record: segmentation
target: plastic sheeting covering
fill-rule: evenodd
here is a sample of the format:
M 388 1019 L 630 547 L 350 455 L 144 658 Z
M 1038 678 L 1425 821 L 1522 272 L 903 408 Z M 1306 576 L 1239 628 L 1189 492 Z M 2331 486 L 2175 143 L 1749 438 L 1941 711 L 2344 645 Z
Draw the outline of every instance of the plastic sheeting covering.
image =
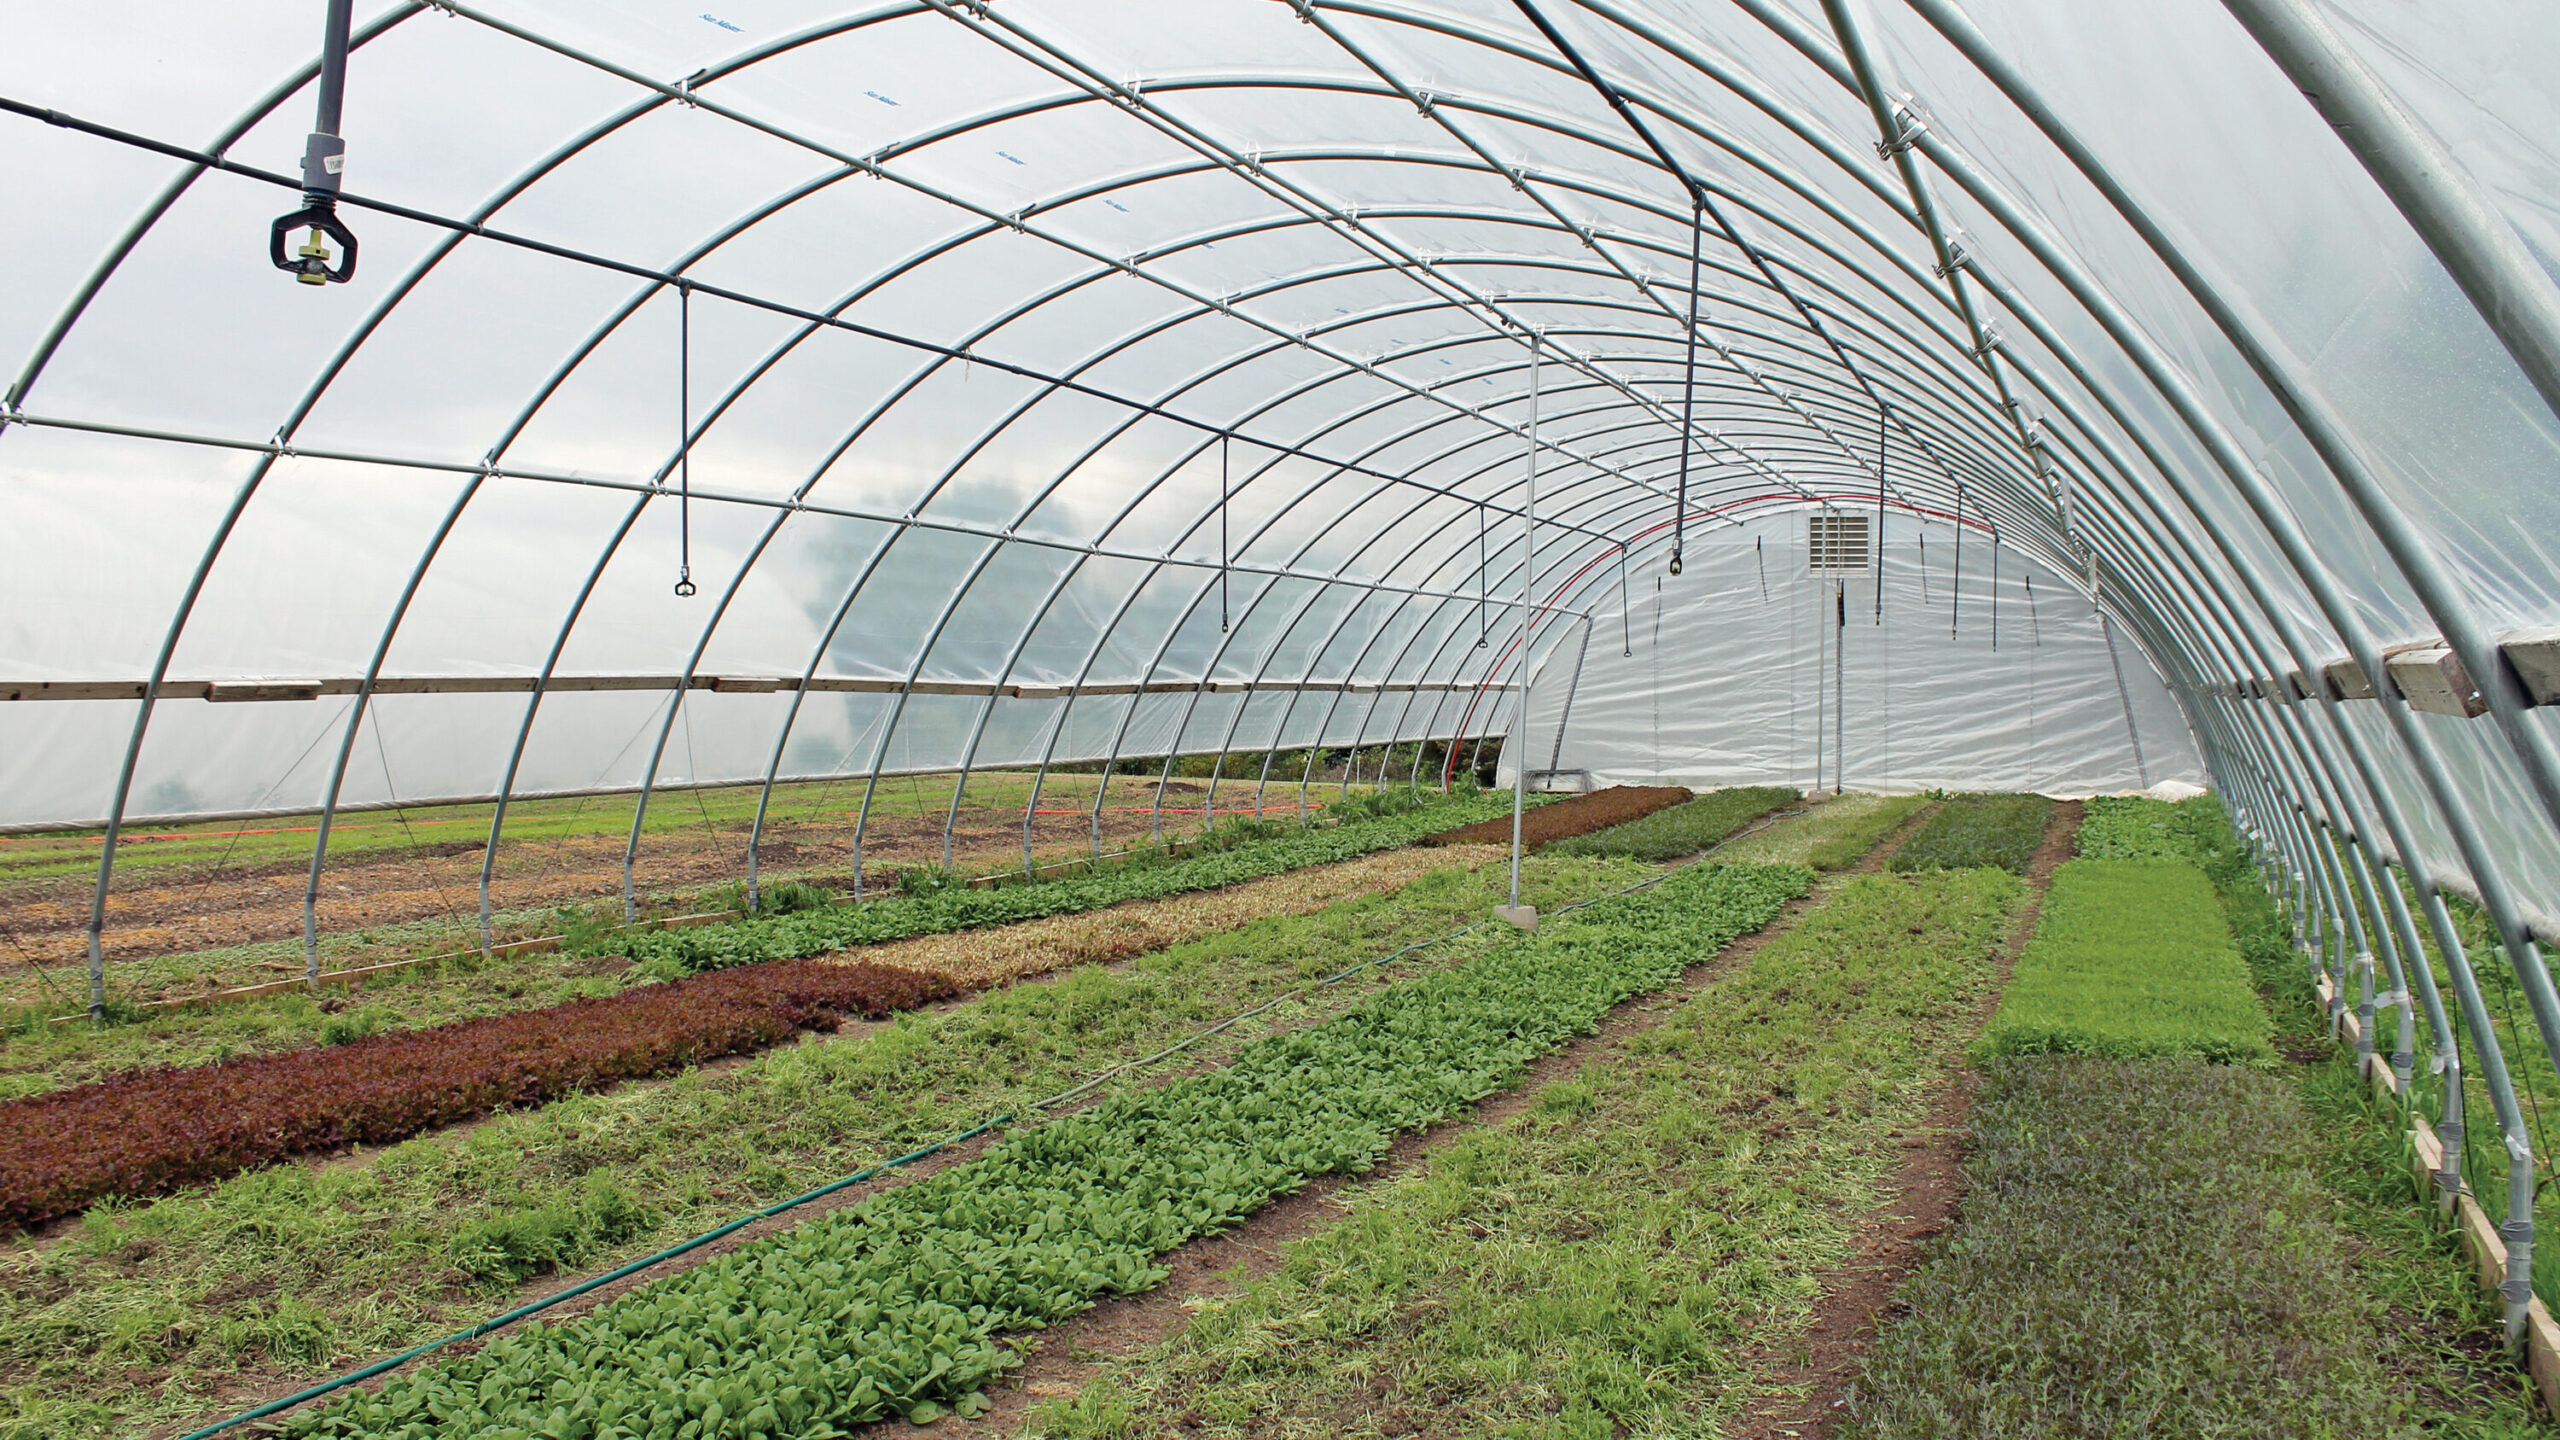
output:
M 1808 573 L 1803 519 L 1788 517 L 1693 540 L 1682 578 L 1651 577 L 1619 614 L 1614 583 L 1605 586 L 1603 614 L 1561 624 L 1532 681 L 1526 746 L 1530 768 L 1587 772 L 1593 784 L 1774 785 L 1897 793 L 1930 789 L 2030 791 L 2066 798 L 2204 781 L 2204 766 L 2172 695 L 2135 649 L 2119 640 L 2113 657 L 2097 610 L 2046 568 L 2004 555 L 1995 582 L 1990 544 L 1972 536 L 1961 577 L 1952 526 L 1886 536 L 1881 613 L 1873 574 L 1836 578 Z M 1516 769 L 1516 751 L 1506 747 L 1500 775 L 1507 785 Z
M 2111 620 L 2153 770 L 2181 774 L 2183 733 L 2224 790 L 2274 828 L 2295 804 L 2349 828 L 2368 810 L 2454 881 L 2560 913 L 2560 723 L 2550 705 L 2471 719 L 2393 713 L 2390 697 L 2284 714 L 2231 688 L 2363 646 L 2461 637 L 2495 681 L 2493 638 L 2560 622 L 2560 421 L 2517 348 L 2232 10 L 2256 6 L 2318 17 L 2430 141 L 2538 287 L 2560 272 L 2552 8 L 2532 1 L 1534 0 L 1215 0 L 364 5 L 347 69 L 343 216 L 364 241 L 352 284 L 297 286 L 266 261 L 312 118 L 320 3 L 102 2 L 12 11 L 0 53 L 0 375 L 0 696 L 81 681 L 85 698 L 0 700 L 0 826 L 1302 743 L 1363 744 L 1508 726 L 1475 692 L 1516 680 L 1521 588 L 1592 618 L 1591 722 L 1629 728 L 1596 571 L 1625 565 L 1635 594 L 1662 578 L 1676 528 L 1857 503 L 1882 483 L 1898 512 L 1990 528 L 2038 574 L 2049 656 L 2013 650 L 2024 599 L 2004 596 L 2001 652 L 1852 633 L 1848 781 L 2107 788 L 2127 778 L 2088 656 L 2092 605 Z M 1756 777 L 1810 778 L 1801 641 L 1706 565 L 1661 619 L 1696 642 L 1646 658 L 1686 702 L 1657 762 L 1597 745 L 1594 769 L 1677 773 L 1670 751 Z M 331 681 L 320 700 L 219 704 L 170 687 L 231 677 Z M 912 696 L 684 691 L 687 677 L 864 681 Z M 945 685 L 1199 685 L 1182 697 L 934 695 Z M 508 693 L 355 693 L 438 676 L 506 679 Z M 1738 693 L 1740 636 L 1795 673 Z M 1514 536 L 1534 467 L 1544 523 L 1534 556 Z M 619 677 L 630 690 L 563 691 L 554 677 Z M 2152 726 L 2162 676 L 2186 723 Z M 1439 686 L 1446 705 L 1360 687 Z

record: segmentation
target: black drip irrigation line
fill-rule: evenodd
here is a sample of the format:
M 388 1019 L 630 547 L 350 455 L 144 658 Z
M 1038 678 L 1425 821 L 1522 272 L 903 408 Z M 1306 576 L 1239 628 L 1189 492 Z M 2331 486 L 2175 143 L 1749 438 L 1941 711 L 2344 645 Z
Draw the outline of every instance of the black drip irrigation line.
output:
M 1364 961 L 1231 1016 L 1149 1056 L 1112 1066 L 1077 1086 L 991 1118 L 895 1158 L 865 1168 L 801 1194 L 745 1214 L 710 1231 L 437 1340 L 421 1345 L 183 1435 L 179 1440 L 204 1440 L 242 1425 L 282 1413 L 403 1366 L 446 1347 L 476 1339 L 719 1240 L 761 1220 L 770 1219 L 997 1130 L 1030 1112 L 1053 1110 L 1093 1091 L 1114 1077 L 1160 1063 L 1248 1019 L 1370 971 L 1382 969 L 1415 952 L 1454 941 L 1491 923 L 1480 920 L 1446 933 L 1404 946 L 1373 961 Z M 1690 868 L 1709 862 L 1718 851 L 1807 811 L 1801 806 L 1778 810 L 1689 859 L 1641 882 L 1557 908 L 1551 915 L 1561 915 L 1657 886 Z

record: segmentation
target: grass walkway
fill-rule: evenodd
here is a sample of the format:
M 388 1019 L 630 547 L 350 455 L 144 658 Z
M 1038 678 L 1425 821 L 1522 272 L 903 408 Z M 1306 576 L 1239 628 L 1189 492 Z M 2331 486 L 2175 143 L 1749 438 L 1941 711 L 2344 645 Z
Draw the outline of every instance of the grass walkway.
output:
M 513 1305 L 529 1279 L 606 1268 L 1073 1083 L 1346 965 L 1478 920 L 1498 897 L 1500 877 L 1439 870 L 1396 893 L 1207 937 L 1115 968 L 1090 967 L 876 1029 L 808 1040 L 730 1067 L 555 1103 L 323 1167 L 281 1166 L 138 1208 L 101 1208 L 57 1240 L 16 1243 L 0 1265 L 0 1440 L 71 1434 L 129 1434 L 219 1408 L 219 1398 L 266 1388 L 415 1343 Z M 1550 909 L 1653 873 L 1629 862 L 1532 858 L 1523 871 L 1530 901 Z M 1310 1004 L 1294 1001 L 1221 1035 L 1179 1063 L 1216 1063 L 1256 1037 L 1349 1005 L 1397 977 L 1393 970 L 1345 983 Z M 1482 930 L 1395 970 L 1453 964 L 1489 943 Z
M 1707 1434 L 1755 1389 L 1741 1352 L 1805 1324 L 1822 1274 L 1847 1254 L 1854 1228 L 1897 1158 L 1892 1136 L 1922 1119 L 1977 1016 L 2023 885 L 1998 870 L 1833 881 L 1826 900 L 1725 977 L 1654 1025 L 1617 1040 L 1510 1120 L 1465 1131 L 1400 1179 L 1348 1193 L 1344 1220 L 1291 1246 L 1274 1273 L 1206 1306 L 1181 1336 L 1028 1415 L 1024 1433 L 1070 1440 L 1464 1434 L 1499 1438 Z

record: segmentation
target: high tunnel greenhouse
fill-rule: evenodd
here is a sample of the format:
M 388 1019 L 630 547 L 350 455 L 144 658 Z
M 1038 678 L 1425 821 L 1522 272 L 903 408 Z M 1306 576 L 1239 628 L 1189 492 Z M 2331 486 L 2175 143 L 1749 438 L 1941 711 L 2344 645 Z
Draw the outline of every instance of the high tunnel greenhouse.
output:
M 2007 1163 L 2109 1063 L 2107 1124 L 2165 1075 L 2222 1144 L 2277 1112 L 2230 1192 L 2330 1173 L 2297 1136 L 2368 1129 L 2444 1220 L 2422 1262 L 2523 1367 L 2428 1393 L 2445 1412 L 2560 1402 L 2560 1249 L 2534 1244 L 2560 1066 L 2560 380 L 2560 10 L 2517 0 L 928 0 L 579 4 L 555 0 L 121 0 L 0 15 L 0 931 L 0 1224 L 14 1228 L 0 1356 L 18 1435 L 168 1433 L 287 1400 L 299 1434 L 452 1433 L 799 1434 L 951 1411 L 1040 1434 L 1789 1434 L 1776 1394 L 1847 1435 L 2120 1433 L 1985 1404 L 2014 1377 L 1926 1368 L 1983 1294 Z M 1886 1154 L 1968 1062 L 1996 1097 L 1940 1125 L 1971 1186 L 1953 1248 L 1904 1262 L 1906 1311 L 1833 1367 L 1731 1380 L 1822 1311 L 1819 1265 L 1780 1300 L 1670 1285 L 1695 1355 L 1645 1329 L 1646 1386 L 1603 1394 L 1589 1356 L 1397 1393 L 1402 1432 L 1307 1376 L 1426 1365 L 1388 1349 L 1236 1391 L 1233 1329 L 1313 1299 L 1239 1289 L 1219 1321 L 1069 1380 L 1021 1333 L 1185 1273 L 1171 1255 L 1473 1103 L 1742 936 L 1736 991 L 1801 951 L 1851 966 L 1857 923 L 1924 950 L 1948 926 L 1948 989 L 1890 1011 L 1928 1065 L 1768 1132 Z M 690 1158 L 603 1149 L 410 1220 L 348 1200 L 243 1198 L 294 1155 L 405 1155 L 460 1120 L 659 1104 L 666 1074 L 722 1055 L 826 1055 L 778 1090 L 889 1096 L 851 1019 L 974 1014 L 1261 926 L 1327 960 L 1116 1003 L 1154 1018 L 1032 1058 L 913 1052 L 1014 1087 L 948 1086 L 899 1123 L 729 1105 L 630 1125 L 794 1139 Z M 802 1308 L 748 1336 L 685 1286 L 732 1265 L 672 1243 L 937 1153 L 951 1131 L 994 1149 L 733 1252 L 852 1274 L 900 1199 L 994 1164 L 1046 1219 L 935 1246 L 969 1275 L 839 1336 Z M 1337 1064 L 1421 1095 L 1310 1145 L 1229 1139 L 1230 1210 L 1105 1223 L 1070 1261 L 1032 1253 L 1139 1182 L 1018 1178 L 1201 1108 L 1337 1116 L 1316 1080 Z M 213 1243 L 257 1204 L 370 1217 L 407 1279 Z M 2388 1345 L 2321 1331 L 2260 1367 L 2288 1394 L 2380 1392 Z M 692 1340 L 643 1382 L 559 1338 L 648 1304 Z M 657 1270 L 633 1297 L 517 1326 L 519 1298 Z M 1323 1048 L 1408 1002 L 1448 1053 Z M 2363 1398 L 2268 1434 L 2384 1434 Z M 497 1315 L 506 1335 L 464 1357 L 410 1348 Z M 198 1131 L 107 1144 L 135 1116 L 186 1112 Z M 2306 1078 L 2336 1046 L 2367 1115 Z M 115 1285 L 196 1295 L 118 1323 Z M 296 1276 L 216 1302 L 215 1273 Z M 2172 1367 L 2126 1388 L 2202 1394 Z M 2141 1434 L 2223 1433 L 2200 1411 Z

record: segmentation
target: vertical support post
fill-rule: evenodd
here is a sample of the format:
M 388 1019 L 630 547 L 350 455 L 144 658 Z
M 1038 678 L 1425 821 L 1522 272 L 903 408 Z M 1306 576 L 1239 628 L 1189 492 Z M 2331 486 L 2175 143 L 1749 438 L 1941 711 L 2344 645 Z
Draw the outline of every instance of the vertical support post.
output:
M 1220 438 L 1221 499 L 1219 509 L 1220 537 L 1220 633 L 1227 633 L 1231 628 L 1229 499 L 1230 493 L 1229 442 L 1232 434 L 1222 432 Z
M 1957 639 L 1960 618 L 1962 542 L 1965 528 L 1965 492 L 1960 484 L 1957 491 L 1954 549 L 1952 563 L 1950 608 L 1950 641 Z

